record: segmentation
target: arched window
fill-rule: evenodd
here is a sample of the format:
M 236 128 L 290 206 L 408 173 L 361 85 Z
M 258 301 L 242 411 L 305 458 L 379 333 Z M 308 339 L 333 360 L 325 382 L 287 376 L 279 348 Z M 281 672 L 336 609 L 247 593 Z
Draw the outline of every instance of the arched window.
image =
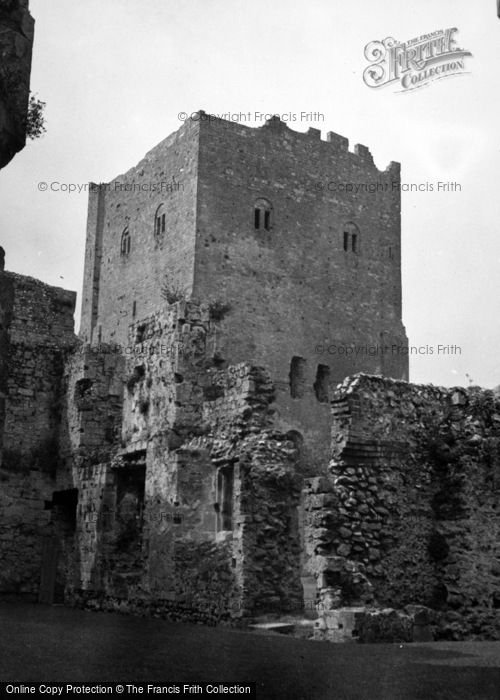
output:
M 254 228 L 257 230 L 270 230 L 272 226 L 272 205 L 267 199 L 261 198 L 256 201 L 254 207 Z
M 157 236 L 165 232 L 166 226 L 165 212 L 164 209 L 163 204 L 160 204 L 157 209 L 155 214 L 154 225 L 154 231 Z
M 359 230 L 357 226 L 352 222 L 348 222 L 344 225 L 343 232 L 343 248 L 345 252 L 359 253 Z
M 128 228 L 125 228 L 122 234 L 121 239 L 121 244 L 120 251 L 122 256 L 128 255 L 130 252 L 130 236 Z

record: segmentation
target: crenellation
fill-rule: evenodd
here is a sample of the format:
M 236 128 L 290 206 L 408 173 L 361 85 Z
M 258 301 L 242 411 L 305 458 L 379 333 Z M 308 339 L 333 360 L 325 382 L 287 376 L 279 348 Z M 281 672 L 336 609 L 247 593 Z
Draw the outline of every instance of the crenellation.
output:
M 310 137 L 316 140 L 321 140 L 321 131 L 322 130 L 311 127 L 309 127 L 306 133 Z
M 349 148 L 349 139 L 340 135 L 335 133 L 336 132 L 328 131 L 326 137 L 326 141 L 331 144 L 340 151 L 344 152 L 348 152 Z
M 355 144 L 353 150 L 354 154 L 363 159 L 369 162 L 373 162 L 373 158 L 369 148 L 361 144 Z

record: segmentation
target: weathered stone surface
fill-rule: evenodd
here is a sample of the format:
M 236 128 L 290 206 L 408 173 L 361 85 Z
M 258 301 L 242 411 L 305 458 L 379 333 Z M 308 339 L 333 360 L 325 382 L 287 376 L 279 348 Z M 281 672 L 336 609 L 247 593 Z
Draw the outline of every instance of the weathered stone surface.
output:
M 359 628 L 359 641 L 363 643 L 382 643 L 409 642 L 413 641 L 413 626 L 411 618 L 391 609 L 387 609 L 373 612 L 367 612 L 360 623 Z
M 340 643 L 359 641 L 360 630 L 363 626 L 366 614 L 364 607 L 345 607 L 334 610 L 323 610 L 314 628 L 314 639 Z
M 128 344 L 128 324 L 152 315 L 162 304 L 164 283 L 192 300 L 213 301 L 217 310 L 229 305 L 219 324 L 217 353 L 229 366 L 245 362 L 255 366 L 265 366 L 273 380 L 276 397 L 276 427 L 283 432 L 298 431 L 303 438 L 304 461 L 312 476 L 326 471 L 330 428 L 329 396 L 336 383 L 353 372 L 362 371 L 407 378 L 408 354 L 371 352 L 367 348 L 379 348 L 381 341 L 406 348 L 407 340 L 401 320 L 400 191 L 392 185 L 400 179 L 399 164 L 393 163 L 384 171 L 379 171 L 371 160 L 347 150 L 344 141 L 323 141 L 314 133 L 297 133 L 282 123 L 278 130 L 269 124 L 257 129 L 200 114 L 156 146 L 133 168 L 108 183 L 97 185 L 89 195 L 81 332 L 82 341 Z M 349 193 L 316 188 L 316 182 L 328 183 L 333 176 L 339 182 L 386 182 L 390 185 L 374 197 L 370 192 Z M 255 228 L 255 207 L 264 200 L 272 207 L 269 228 Z M 292 358 L 298 358 L 301 368 L 300 389 L 291 392 Z M 358 248 L 344 250 L 344 237 L 350 231 L 356 231 Z M 122 256 L 120 245 L 125 231 L 130 239 L 130 251 Z M 164 222 L 157 231 L 158 215 Z
M 43 537 L 49 533 L 50 510 L 45 510 L 45 501 L 51 501 L 55 485 L 55 476 L 61 465 L 59 447 L 64 431 L 64 424 L 61 420 L 61 404 L 64 392 L 63 371 L 65 354 L 78 343 L 73 331 L 73 315 L 76 295 L 72 292 L 46 285 L 36 280 L 2 270 L 0 274 L 0 557 L 0 592 L 35 593 L 38 589 Z
M 0 5 L 0 169 L 8 164 L 17 152 L 24 148 L 26 137 L 26 122 L 28 110 L 32 50 L 34 33 L 34 22 L 29 12 L 28 0 L 1 0 Z
M 216 328 L 205 310 L 192 303 L 174 305 L 131 327 L 129 341 L 135 352 L 125 357 L 118 346 L 101 344 L 97 349 L 85 345 L 67 364 L 67 413 L 69 420 L 67 456 L 78 455 L 74 478 L 81 493 L 76 537 L 81 546 L 78 565 L 68 562 L 68 570 L 81 572 L 68 585 L 67 596 L 78 604 L 133 609 L 140 604 L 165 616 L 210 622 L 236 619 L 267 611 L 284 612 L 302 607 L 298 519 L 293 517 L 299 503 L 300 487 L 296 477 L 297 450 L 287 437 L 273 429 L 269 407 L 275 393 L 265 371 L 243 364 L 219 370 L 210 357 Z M 127 475 L 136 463 L 144 469 L 142 500 L 144 505 L 138 522 L 132 521 L 128 544 L 117 531 L 120 507 L 120 474 Z M 218 500 L 218 475 L 229 468 L 233 475 L 231 499 L 232 512 L 230 530 L 223 533 L 214 506 Z M 109 519 L 103 519 L 105 504 L 111 510 Z M 141 495 L 128 486 L 128 493 L 136 499 Z M 206 393 L 205 386 L 218 387 L 217 391 Z M 139 325 L 142 337 L 137 343 Z M 94 409 L 87 411 L 88 400 Z
M 381 378 L 360 375 L 346 380 L 337 389 L 333 405 L 333 431 L 330 485 L 342 504 L 328 534 L 314 529 L 320 511 L 307 495 L 315 519 L 305 519 L 305 539 L 311 550 L 321 538 L 323 555 L 343 556 L 347 565 L 359 566 L 369 585 L 359 589 L 348 577 L 340 583 L 342 604 L 372 601 L 402 609 L 409 604 L 431 607 L 439 613 L 432 623 L 438 637 L 459 638 L 475 635 L 493 638 L 500 632 L 498 609 L 500 578 L 495 563 L 499 555 L 500 522 L 496 505 L 500 486 L 500 430 L 494 418 L 500 408 L 498 397 L 489 391 L 418 386 Z M 431 634 L 424 612 L 419 612 L 414 621 L 421 639 Z M 448 622 L 447 613 L 455 610 L 460 611 L 462 622 Z M 318 579 L 318 596 L 325 581 Z
M 352 197 L 318 202 L 318 192 L 304 188 L 297 200 L 285 192 L 311 167 L 320 178 L 334 165 L 344 177 L 379 175 L 364 148 L 350 154 L 339 139 L 322 144 L 317 134 L 296 134 L 283 126 L 253 130 L 227 123 L 215 127 L 191 121 L 148 154 L 144 161 L 110 186 L 95 189 L 90 196 L 81 339 L 75 342 L 72 323 L 74 295 L 10 273 L 0 272 L 0 427 L 4 514 L 0 519 L 0 550 L 6 563 L 0 582 L 4 590 L 36 591 L 41 562 L 44 596 L 50 567 L 58 560 L 56 576 L 60 597 L 91 608 L 127 610 L 209 623 L 248 620 L 257 615 L 279 615 L 302 607 L 306 578 L 309 602 L 320 616 L 318 630 L 345 639 L 344 629 L 359 629 L 345 612 L 345 627 L 335 626 L 338 608 L 371 606 L 365 635 L 375 640 L 415 635 L 428 638 L 430 626 L 443 639 L 498 634 L 500 530 L 497 504 L 499 490 L 500 398 L 488 391 L 417 386 L 366 374 L 346 378 L 331 397 L 332 383 L 346 375 L 349 367 L 406 376 L 407 357 L 365 353 L 358 364 L 329 356 L 319 367 L 315 339 L 344 344 L 373 339 L 406 343 L 400 316 L 399 255 L 382 257 L 378 246 L 399 246 L 399 194 L 382 195 L 385 231 L 370 242 L 362 233 L 379 224 L 379 205 L 365 192 L 357 203 L 361 256 L 352 249 Z M 272 227 L 256 229 L 254 204 L 272 196 Z M 181 172 L 184 186 L 161 191 L 131 185 L 170 177 L 177 181 Z M 160 290 L 165 276 L 184 287 L 177 301 L 163 299 Z M 399 179 L 399 167 L 392 163 L 385 175 Z M 307 286 L 297 265 L 297 260 L 307 268 Z M 305 229 L 319 241 L 311 247 Z

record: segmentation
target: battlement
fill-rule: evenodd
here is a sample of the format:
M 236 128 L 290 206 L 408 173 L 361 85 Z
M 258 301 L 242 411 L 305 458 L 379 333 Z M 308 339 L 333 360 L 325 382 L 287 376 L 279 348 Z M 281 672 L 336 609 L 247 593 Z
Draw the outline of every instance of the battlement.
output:
M 392 160 L 384 170 L 380 170 L 375 166 L 372 154 L 367 146 L 360 144 L 354 144 L 353 151 L 349 150 L 349 139 L 332 131 L 326 132 L 326 140 L 322 139 L 322 133 L 320 129 L 311 127 L 305 132 L 294 131 L 277 115 L 270 119 L 266 120 L 265 124 L 260 127 L 252 127 L 236 122 L 223 119 L 215 115 L 208 114 L 204 110 L 200 110 L 190 118 L 196 123 L 215 128 L 219 127 L 236 130 L 240 129 L 249 134 L 258 134 L 261 130 L 273 133 L 280 137 L 284 136 L 301 141 L 306 139 L 310 148 L 323 148 L 323 155 L 348 154 L 353 166 L 371 166 L 381 174 L 392 174 L 393 178 L 399 177 L 400 164 Z

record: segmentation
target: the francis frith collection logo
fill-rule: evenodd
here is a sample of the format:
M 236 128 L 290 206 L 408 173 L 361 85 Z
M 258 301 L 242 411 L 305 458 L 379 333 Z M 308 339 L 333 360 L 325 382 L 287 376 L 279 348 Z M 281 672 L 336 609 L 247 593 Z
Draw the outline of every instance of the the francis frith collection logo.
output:
M 363 71 L 363 80 L 369 88 L 378 88 L 389 85 L 398 85 L 401 92 L 413 90 L 427 85 L 432 81 L 466 73 L 465 59 L 473 55 L 468 51 L 457 47 L 454 37 L 458 28 L 450 28 L 436 31 L 416 37 L 403 43 L 389 37 L 381 41 L 373 41 L 365 45 L 364 54 L 370 65 Z

